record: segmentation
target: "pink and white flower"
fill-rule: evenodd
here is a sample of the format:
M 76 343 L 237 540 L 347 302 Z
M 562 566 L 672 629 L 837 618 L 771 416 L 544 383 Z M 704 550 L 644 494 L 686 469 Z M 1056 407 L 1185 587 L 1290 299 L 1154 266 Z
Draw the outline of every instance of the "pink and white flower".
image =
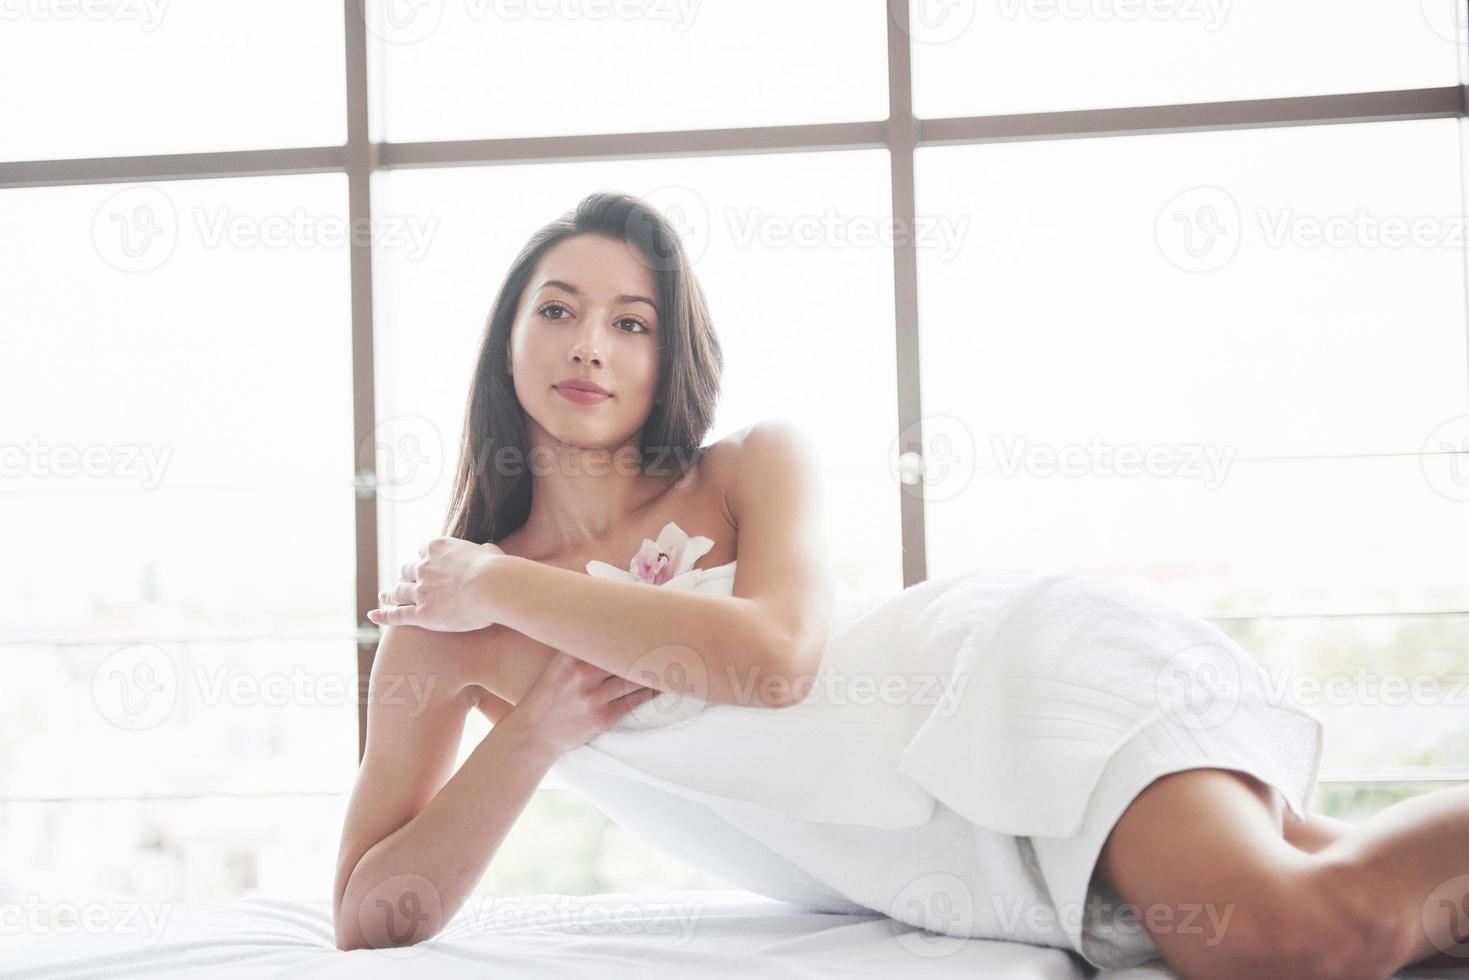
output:
M 626 571 L 608 563 L 595 560 L 588 562 L 586 567 L 589 574 L 657 585 L 664 585 L 693 570 L 693 565 L 714 546 L 713 539 L 703 536 L 688 536 L 676 523 L 670 522 L 663 527 L 655 541 L 645 538 L 637 553 L 631 559 Z

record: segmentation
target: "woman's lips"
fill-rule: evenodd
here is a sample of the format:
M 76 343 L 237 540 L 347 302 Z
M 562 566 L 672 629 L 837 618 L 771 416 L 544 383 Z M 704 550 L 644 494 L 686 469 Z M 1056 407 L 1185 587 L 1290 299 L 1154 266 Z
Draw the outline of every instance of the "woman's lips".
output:
M 599 404 L 612 396 L 582 389 L 570 387 L 555 386 L 555 390 L 565 398 L 578 404 L 585 405 Z

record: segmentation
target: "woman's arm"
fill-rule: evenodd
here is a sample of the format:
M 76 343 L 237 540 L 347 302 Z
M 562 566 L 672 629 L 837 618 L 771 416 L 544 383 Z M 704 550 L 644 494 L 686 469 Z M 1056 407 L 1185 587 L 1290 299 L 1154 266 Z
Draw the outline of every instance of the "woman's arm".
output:
M 793 426 L 767 420 L 742 432 L 726 499 L 738 524 L 738 559 L 735 595 L 718 596 L 595 577 L 504 554 L 491 555 L 477 583 L 481 602 L 494 621 L 611 672 L 659 689 L 688 694 L 713 703 L 779 708 L 802 700 L 821 662 L 834 600 L 818 463 L 814 443 Z
M 374 660 L 370 683 L 366 751 L 353 790 L 343 830 L 334 895 L 335 944 L 342 949 L 405 945 L 431 938 L 458 910 L 552 762 L 540 745 L 516 727 L 495 725 L 457 773 L 449 779 L 472 700 L 461 681 L 455 662 L 486 651 L 470 649 L 465 637 L 400 626 L 386 629 Z
M 410 945 L 433 937 L 457 913 L 556 759 L 533 734 L 511 725 L 495 725 L 452 777 L 419 814 L 368 850 L 350 873 L 337 922 L 337 944 L 340 949 Z
M 479 585 L 496 622 L 609 672 L 664 691 L 670 690 L 713 703 L 775 708 L 787 704 L 794 682 L 772 624 L 751 599 L 694 592 L 600 578 L 509 555 L 495 556 Z
M 461 644 L 431 640 L 407 651 L 401 628 L 392 628 L 379 651 L 372 682 L 380 693 L 369 706 L 367 753 L 352 796 L 339 859 L 334 915 L 337 948 L 345 950 L 410 945 L 430 939 L 458 912 L 549 769 L 562 754 L 590 740 L 657 693 L 560 653 L 549 661 L 523 699 L 502 715 L 456 773 L 443 782 L 455 756 L 469 702 L 454 665 L 473 653 Z M 384 682 L 405 666 L 429 680 L 424 700 L 386 694 Z M 422 641 L 427 633 L 410 628 L 408 636 Z

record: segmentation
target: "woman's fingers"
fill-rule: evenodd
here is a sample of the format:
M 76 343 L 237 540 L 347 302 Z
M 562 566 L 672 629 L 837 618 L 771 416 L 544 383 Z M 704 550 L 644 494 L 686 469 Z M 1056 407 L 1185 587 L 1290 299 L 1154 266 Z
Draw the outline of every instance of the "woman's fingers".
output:
M 610 701 L 647 688 L 643 685 L 615 674 L 609 674 L 599 690 L 604 701 Z M 657 688 L 651 688 L 656 693 L 661 693 Z

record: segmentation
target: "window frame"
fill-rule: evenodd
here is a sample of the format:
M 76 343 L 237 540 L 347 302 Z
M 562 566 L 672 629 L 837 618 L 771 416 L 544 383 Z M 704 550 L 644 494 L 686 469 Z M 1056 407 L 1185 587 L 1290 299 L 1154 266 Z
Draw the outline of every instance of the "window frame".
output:
M 9 162 L 0 161 L 0 190 L 29 187 L 335 172 L 348 177 L 349 218 L 355 228 L 370 224 L 370 185 L 373 174 L 387 169 L 824 150 L 887 148 L 891 157 L 891 213 L 897 227 L 911 227 L 915 220 L 915 151 L 920 147 L 1028 140 L 1079 139 L 1247 128 L 1469 117 L 1469 85 L 1280 98 L 944 118 L 918 118 L 913 113 L 910 0 L 886 0 L 888 119 L 857 122 L 661 132 L 393 143 L 370 140 L 369 37 L 360 0 L 344 0 L 347 137 L 345 144 L 276 149 Z M 379 631 L 365 616 L 376 605 L 379 550 L 373 431 L 376 409 L 371 241 L 350 242 L 356 575 L 357 661 L 359 686 L 370 674 Z M 904 588 L 926 580 L 924 496 L 917 488 L 923 470 L 916 244 L 910 235 L 893 241 L 898 432 L 902 439 L 899 485 Z M 1469 779 L 1469 774 L 1429 776 L 1404 772 L 1324 779 L 1322 783 L 1415 783 Z M 358 761 L 365 747 L 366 703 L 359 699 Z M 1466 44 L 1460 43 L 1461 77 L 1465 77 Z

